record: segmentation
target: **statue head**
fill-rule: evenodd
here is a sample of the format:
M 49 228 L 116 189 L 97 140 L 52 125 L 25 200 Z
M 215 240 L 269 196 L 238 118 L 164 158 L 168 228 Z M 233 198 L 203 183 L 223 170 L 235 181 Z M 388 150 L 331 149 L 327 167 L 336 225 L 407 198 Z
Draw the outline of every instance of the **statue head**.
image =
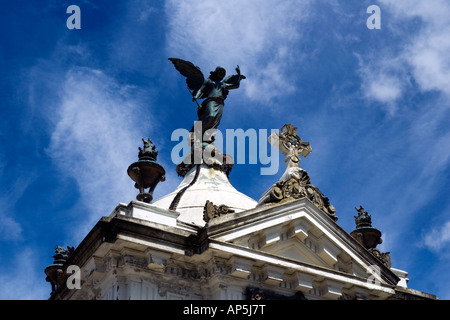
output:
M 214 81 L 221 81 L 225 76 L 226 72 L 225 68 L 221 66 L 217 66 L 215 70 L 210 72 L 210 76 L 209 78 Z

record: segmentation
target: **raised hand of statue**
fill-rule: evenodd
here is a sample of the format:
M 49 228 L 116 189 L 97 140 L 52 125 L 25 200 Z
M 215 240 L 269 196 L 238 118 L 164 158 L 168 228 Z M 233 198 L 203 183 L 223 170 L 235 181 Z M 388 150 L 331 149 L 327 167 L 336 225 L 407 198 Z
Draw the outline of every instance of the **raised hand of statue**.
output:
M 239 65 L 237 65 L 236 69 L 235 69 L 237 73 L 240 77 L 240 79 L 245 79 L 247 78 L 243 75 L 241 75 Z

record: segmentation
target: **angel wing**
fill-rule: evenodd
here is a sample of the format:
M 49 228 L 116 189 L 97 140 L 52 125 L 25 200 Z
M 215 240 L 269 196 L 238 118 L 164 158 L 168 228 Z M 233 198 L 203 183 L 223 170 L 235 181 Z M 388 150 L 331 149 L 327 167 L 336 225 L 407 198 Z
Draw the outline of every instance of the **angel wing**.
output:
M 176 58 L 168 58 L 173 63 L 175 67 L 182 75 L 186 77 L 186 82 L 189 88 L 192 92 L 192 94 L 194 97 L 197 91 L 202 85 L 204 81 L 204 76 L 199 67 L 192 64 L 191 62 Z

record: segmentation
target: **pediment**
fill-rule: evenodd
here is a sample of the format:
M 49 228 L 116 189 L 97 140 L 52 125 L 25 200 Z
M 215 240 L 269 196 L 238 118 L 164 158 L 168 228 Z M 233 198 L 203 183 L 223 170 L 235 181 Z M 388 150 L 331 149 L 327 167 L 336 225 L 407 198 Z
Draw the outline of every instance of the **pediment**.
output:
M 262 251 L 286 258 L 292 260 L 313 265 L 324 267 L 329 267 L 329 265 L 319 256 L 313 252 L 312 252 L 310 248 L 298 239 L 296 237 L 283 241 L 279 241 L 273 244 L 261 249 Z
M 276 206 L 257 207 L 257 208 L 211 221 L 208 225 L 208 233 L 212 239 L 255 251 L 265 253 L 311 266 L 334 270 L 362 278 L 368 278 L 373 276 L 373 269 L 379 270 L 378 281 L 391 285 L 396 285 L 399 280 L 397 276 L 385 266 L 380 261 L 364 248 L 336 223 L 307 199 L 302 199 L 297 201 Z

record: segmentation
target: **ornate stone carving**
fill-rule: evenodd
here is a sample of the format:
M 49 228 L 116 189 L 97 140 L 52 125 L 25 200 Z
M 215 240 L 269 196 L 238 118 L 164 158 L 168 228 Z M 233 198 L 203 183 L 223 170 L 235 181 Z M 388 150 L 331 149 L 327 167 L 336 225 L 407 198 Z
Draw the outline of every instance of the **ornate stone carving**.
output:
M 229 177 L 231 171 L 234 164 L 234 159 L 230 155 L 223 153 L 213 144 L 202 145 L 198 144 L 198 146 L 194 144 L 191 151 L 187 156 L 181 163 L 176 166 L 176 171 L 179 176 L 183 177 L 193 168 L 198 165 L 205 164 L 210 167 L 223 172 Z
M 142 139 L 144 144 L 144 148 L 139 147 L 138 160 L 128 167 L 127 172 L 130 177 L 135 183 L 135 187 L 140 191 L 136 198 L 140 201 L 150 203 L 153 198 L 153 192 L 159 182 L 165 181 L 165 171 L 163 167 L 155 161 L 158 153 L 155 149 L 155 147 L 150 139 L 146 140 Z M 144 192 L 146 188 L 150 188 L 148 192 Z
M 313 202 L 316 206 L 327 214 L 336 221 L 337 217 L 335 216 L 336 210 L 329 202 L 329 198 L 324 196 L 317 187 L 310 183 L 310 179 L 306 171 L 302 170 L 295 175 L 285 181 L 278 181 L 270 190 L 269 197 L 263 203 L 281 203 L 287 201 L 299 199 L 303 198 L 307 198 Z
M 228 206 L 224 205 L 214 205 L 211 201 L 207 200 L 204 207 L 204 220 L 205 222 L 209 222 L 210 220 L 226 214 L 233 213 L 234 213 L 234 210 L 230 209 Z
M 353 218 L 355 218 L 356 229 L 349 234 L 355 239 L 378 259 L 385 265 L 389 268 L 391 267 L 391 262 L 389 252 L 382 253 L 379 249 L 375 249 L 377 245 L 382 243 L 381 235 L 381 231 L 373 227 L 372 226 L 371 216 L 361 205 L 359 208 L 355 208 L 359 214 Z
M 53 256 L 54 260 L 53 264 L 46 267 L 45 269 L 45 273 L 47 276 L 45 281 L 50 282 L 51 286 L 53 292 L 59 287 L 63 284 L 69 275 L 66 273 L 66 269 L 64 266 L 65 263 L 74 250 L 74 247 L 67 246 L 67 250 L 60 246 L 55 246 L 55 253 Z
M 285 124 L 281 129 L 281 133 L 274 132 L 268 139 L 272 145 L 276 145 L 285 156 L 285 162 L 287 162 L 289 167 L 299 167 L 298 163 L 300 162 L 300 155 L 307 157 L 311 153 L 312 149 L 309 142 L 303 142 L 296 132 L 297 128 L 291 124 Z
M 369 249 L 370 252 L 386 266 L 386 267 L 391 268 L 391 265 L 390 252 L 382 252 L 378 249 L 374 248 L 373 249 Z

